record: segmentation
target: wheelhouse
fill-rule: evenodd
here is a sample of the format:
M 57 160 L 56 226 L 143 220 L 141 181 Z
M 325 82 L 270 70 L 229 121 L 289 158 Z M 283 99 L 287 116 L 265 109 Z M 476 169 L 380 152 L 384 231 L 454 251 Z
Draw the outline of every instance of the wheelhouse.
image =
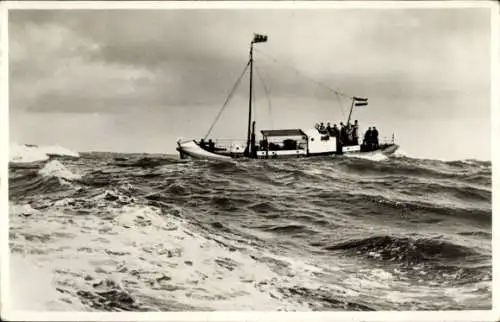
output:
M 281 129 L 277 130 L 261 130 L 262 140 L 260 140 L 257 152 L 257 158 L 272 158 L 296 156 L 298 157 L 307 155 L 307 148 L 308 136 L 300 129 Z

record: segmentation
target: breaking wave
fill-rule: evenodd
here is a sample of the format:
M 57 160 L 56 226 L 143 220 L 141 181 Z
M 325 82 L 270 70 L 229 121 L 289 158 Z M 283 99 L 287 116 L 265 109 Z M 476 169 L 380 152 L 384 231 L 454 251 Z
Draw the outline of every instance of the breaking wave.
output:
M 55 177 L 69 181 L 76 180 L 81 178 L 81 176 L 73 173 L 66 168 L 62 163 L 56 160 L 51 160 L 43 166 L 43 167 L 38 173 L 45 177 Z
M 48 160 L 52 156 L 56 156 L 79 157 L 79 153 L 74 152 L 65 148 L 58 146 L 45 146 L 31 145 L 27 144 L 21 145 L 15 143 L 11 145 L 9 151 L 9 161 L 12 163 L 28 163 Z

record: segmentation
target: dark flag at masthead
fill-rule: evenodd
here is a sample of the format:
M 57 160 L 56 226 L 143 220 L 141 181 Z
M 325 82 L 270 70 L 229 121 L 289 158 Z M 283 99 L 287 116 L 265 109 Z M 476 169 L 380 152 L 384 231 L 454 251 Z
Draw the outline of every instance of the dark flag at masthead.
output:
M 267 37 L 268 39 L 267 35 L 255 34 L 254 35 L 253 43 L 267 42 Z

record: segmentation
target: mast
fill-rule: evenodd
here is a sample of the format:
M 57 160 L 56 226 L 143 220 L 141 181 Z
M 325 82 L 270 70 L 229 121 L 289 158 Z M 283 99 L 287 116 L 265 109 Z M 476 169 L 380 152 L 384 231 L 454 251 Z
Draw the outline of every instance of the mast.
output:
M 249 107 L 248 118 L 247 141 L 247 145 L 245 150 L 244 155 L 248 157 L 253 155 L 252 151 L 254 148 L 251 141 L 252 133 L 254 136 L 255 122 L 254 122 L 252 131 L 252 114 L 253 80 L 253 48 L 254 44 L 262 42 L 267 42 L 267 36 L 259 34 L 254 34 L 254 38 L 251 42 L 250 51 L 250 62 L 249 60 L 250 68 L 249 94 Z
M 352 100 L 352 101 L 349 114 L 348 119 L 346 125 L 349 124 L 351 117 L 355 101 L 354 97 Z
M 249 105 L 248 120 L 247 141 L 247 146 L 245 150 L 245 156 L 248 156 L 247 157 L 251 155 L 251 135 L 252 129 L 251 131 L 252 115 L 252 110 L 253 78 L 253 49 L 254 41 L 256 40 L 252 40 L 250 48 L 250 71 L 249 92 Z

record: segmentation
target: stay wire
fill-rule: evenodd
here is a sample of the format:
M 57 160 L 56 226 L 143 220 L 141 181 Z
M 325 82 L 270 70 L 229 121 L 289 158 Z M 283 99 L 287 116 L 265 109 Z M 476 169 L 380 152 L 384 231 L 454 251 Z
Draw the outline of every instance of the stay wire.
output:
M 250 61 L 248 61 L 242 73 L 237 80 L 233 86 L 230 93 L 226 99 L 221 109 L 215 119 L 204 138 L 205 139 L 209 136 L 215 125 L 219 119 L 222 114 L 222 113 L 227 106 L 230 100 L 233 96 L 248 68 L 250 64 Z
M 293 70 L 299 75 L 320 86 L 328 90 L 337 94 L 338 95 L 353 99 L 354 97 L 347 94 L 339 90 L 334 89 L 309 77 L 305 75 L 297 69 L 287 64 L 280 62 L 275 58 L 270 55 L 263 52 L 257 49 L 254 49 L 255 51 L 278 64 L 285 66 Z
M 262 76 L 261 75 L 257 66 L 255 66 L 256 71 L 259 78 L 263 86 L 266 96 L 268 104 L 269 114 L 270 114 L 271 128 L 273 128 L 273 124 L 274 124 L 273 120 L 272 111 L 272 106 L 270 96 L 270 92 Z

